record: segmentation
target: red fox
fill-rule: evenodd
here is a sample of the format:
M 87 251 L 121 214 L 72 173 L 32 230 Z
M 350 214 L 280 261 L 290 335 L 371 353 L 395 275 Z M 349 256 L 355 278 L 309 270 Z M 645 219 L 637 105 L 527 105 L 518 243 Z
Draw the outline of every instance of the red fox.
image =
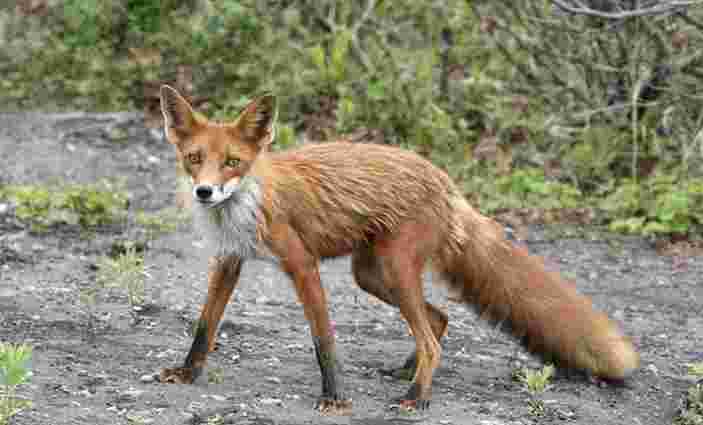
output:
M 415 339 L 416 348 L 399 370 L 412 373 L 413 382 L 399 405 L 413 412 L 429 409 L 433 373 L 440 361 L 440 340 L 448 325 L 448 315 L 424 299 L 422 273 L 427 264 L 437 271 L 445 284 L 489 321 L 502 324 L 530 350 L 564 367 L 582 370 L 606 379 L 625 380 L 639 365 L 639 356 L 631 343 L 604 314 L 595 310 L 590 300 L 554 273 L 546 270 L 543 262 L 506 239 L 502 227 L 470 206 L 447 174 L 414 152 L 390 146 L 339 141 L 305 146 L 281 152 L 268 152 L 275 135 L 277 109 L 275 97 L 267 93 L 251 101 L 233 122 L 215 123 L 196 113 L 174 88 L 161 86 L 161 103 L 167 140 L 174 145 L 192 184 L 193 208 L 197 226 L 203 229 L 212 247 L 207 298 L 191 348 L 182 367 L 163 369 L 161 382 L 191 383 L 202 372 L 208 352 L 214 349 L 217 326 L 239 277 L 244 260 L 272 254 L 290 277 L 310 326 L 323 384 L 317 408 L 330 413 L 348 412 L 352 404 L 343 388 L 326 301 L 318 269 L 321 259 L 351 255 L 354 280 L 363 290 L 399 309 Z

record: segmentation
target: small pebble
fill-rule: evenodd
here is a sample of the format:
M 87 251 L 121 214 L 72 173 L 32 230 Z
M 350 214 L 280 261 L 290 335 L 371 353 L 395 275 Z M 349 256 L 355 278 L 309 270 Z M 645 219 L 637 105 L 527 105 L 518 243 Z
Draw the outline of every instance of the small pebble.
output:
M 260 403 L 264 405 L 283 405 L 283 403 L 281 399 L 273 398 L 265 398 L 260 400 Z
M 152 374 L 148 374 L 140 377 L 140 382 L 145 383 L 150 383 L 155 381 L 155 376 Z

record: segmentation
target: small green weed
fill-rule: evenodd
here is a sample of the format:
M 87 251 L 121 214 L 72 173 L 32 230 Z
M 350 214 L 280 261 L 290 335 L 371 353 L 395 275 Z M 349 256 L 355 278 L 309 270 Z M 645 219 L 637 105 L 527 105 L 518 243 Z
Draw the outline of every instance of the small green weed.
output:
M 549 364 L 544 366 L 541 370 L 534 370 L 524 367 L 515 372 L 514 377 L 518 381 L 524 384 L 528 391 L 532 394 L 538 394 L 544 391 L 550 383 L 550 379 L 553 377 L 555 369 L 553 365 Z
M 145 279 L 148 276 L 144 266 L 144 258 L 142 254 L 138 253 L 134 246 L 128 246 L 126 252 L 119 254 L 115 259 L 108 256 L 103 257 L 98 261 L 97 284 L 97 288 L 108 287 L 118 287 L 126 289 L 130 306 L 140 306 L 144 303 Z
M 17 345 L 0 343 L 0 425 L 5 425 L 9 423 L 9 419 L 23 409 L 31 406 L 31 401 L 17 398 L 16 393 L 16 387 L 28 381 L 31 376 L 31 364 L 32 348 L 26 345 Z
M 216 415 L 208 417 L 207 421 L 207 425 L 223 425 L 225 424 L 225 420 L 223 416 L 218 414 L 216 414 Z
M 676 425 L 703 425 L 703 384 L 698 384 L 689 389 L 686 399 L 685 399 L 681 410 L 678 416 L 674 419 L 673 424 Z
M 116 223 L 126 216 L 128 205 L 128 194 L 121 189 L 121 184 L 104 180 L 97 184 L 89 185 L 61 185 L 53 186 L 25 185 L 11 185 L 0 189 L 0 198 L 9 198 L 16 206 L 16 216 L 21 220 L 30 224 L 33 231 L 45 231 L 49 227 L 56 224 L 72 224 L 87 228 Z
M 144 425 L 146 422 L 144 417 L 140 415 L 137 415 L 129 414 L 126 416 L 127 422 L 130 425 Z
M 541 417 L 545 416 L 546 408 L 543 401 L 539 399 L 535 398 L 531 398 L 528 402 L 528 415 L 535 417 Z
M 208 383 L 216 384 L 220 384 L 224 382 L 224 369 L 221 367 L 218 367 L 214 368 L 208 369 Z
M 703 377 L 703 362 L 699 362 L 697 363 L 688 364 L 687 366 L 687 373 L 690 375 Z

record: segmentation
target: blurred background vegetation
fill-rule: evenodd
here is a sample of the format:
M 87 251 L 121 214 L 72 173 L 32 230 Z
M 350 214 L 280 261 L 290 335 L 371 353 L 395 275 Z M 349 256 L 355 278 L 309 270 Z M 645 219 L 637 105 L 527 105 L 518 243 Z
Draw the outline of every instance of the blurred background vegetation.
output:
M 400 145 L 428 157 L 456 178 L 471 201 L 486 213 L 543 221 L 569 221 L 605 224 L 617 232 L 690 236 L 701 231 L 703 216 L 703 8 L 700 2 L 664 0 L 484 0 L 280 0 L 0 0 L 0 100 L 4 110 L 77 110 L 93 111 L 144 110 L 146 126 L 159 127 L 158 88 L 161 83 L 175 84 L 204 114 L 221 119 L 234 117 L 250 96 L 272 89 L 280 98 L 282 124 L 277 148 L 341 137 L 362 141 Z

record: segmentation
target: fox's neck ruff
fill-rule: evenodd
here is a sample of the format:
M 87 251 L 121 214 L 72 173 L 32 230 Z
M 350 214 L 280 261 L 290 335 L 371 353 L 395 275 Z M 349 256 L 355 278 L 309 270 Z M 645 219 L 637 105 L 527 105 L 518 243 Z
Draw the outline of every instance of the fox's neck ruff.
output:
M 262 193 L 261 185 L 256 177 L 244 175 L 227 200 L 215 207 L 209 208 L 196 202 L 194 206 L 194 220 L 197 231 L 204 235 L 211 255 L 222 257 L 232 255 L 242 259 L 256 257 L 259 240 L 257 228 L 259 219 L 261 213 Z

